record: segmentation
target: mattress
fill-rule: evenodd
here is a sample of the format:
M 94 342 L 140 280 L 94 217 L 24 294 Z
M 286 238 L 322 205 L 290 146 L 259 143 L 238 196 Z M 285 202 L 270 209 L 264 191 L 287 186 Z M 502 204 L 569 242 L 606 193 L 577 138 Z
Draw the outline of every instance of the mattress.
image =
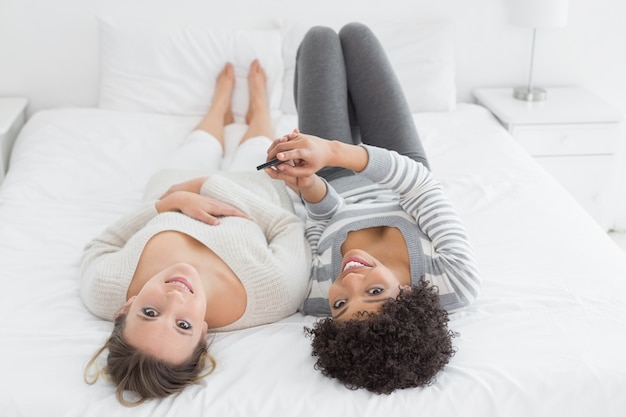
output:
M 112 324 L 91 315 L 79 298 L 79 265 L 84 245 L 113 221 L 139 204 L 146 182 L 199 118 L 85 108 L 43 110 L 32 116 L 16 141 L 8 175 L 0 188 L 0 268 L 2 280 L 0 310 L 0 409 L 3 416 L 271 416 L 378 416 L 383 415 L 484 416 L 623 416 L 626 412 L 626 361 L 622 355 L 626 341 L 626 257 L 574 200 L 515 143 L 487 110 L 474 104 L 459 103 L 453 111 L 415 113 L 414 117 L 433 170 L 466 225 L 479 263 L 484 285 L 472 306 L 451 316 L 450 328 L 460 334 L 454 341 L 457 352 L 431 386 L 397 391 L 389 395 L 377 395 L 364 390 L 350 390 L 315 370 L 309 342 L 302 330 L 317 319 L 297 313 L 281 322 L 211 336 L 211 351 L 219 364 L 213 374 L 173 396 L 128 409 L 117 402 L 112 385 L 102 380 L 91 386 L 82 381 L 85 364 L 110 334 Z M 287 133 L 297 124 L 294 115 L 282 114 L 274 120 L 277 133 Z M 226 135 L 230 147 L 241 127 L 233 124 Z

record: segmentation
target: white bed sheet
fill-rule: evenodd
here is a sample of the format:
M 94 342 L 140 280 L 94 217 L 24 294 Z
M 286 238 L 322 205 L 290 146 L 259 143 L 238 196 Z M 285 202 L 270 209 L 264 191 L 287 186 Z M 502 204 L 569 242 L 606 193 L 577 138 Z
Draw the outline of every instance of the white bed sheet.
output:
M 403 390 L 388 396 L 350 390 L 314 371 L 309 342 L 301 330 L 315 319 L 297 314 L 278 323 L 214 336 L 211 349 L 219 364 L 215 372 L 199 384 L 186 388 L 181 394 L 128 409 L 116 403 L 113 386 L 102 381 L 88 387 L 82 380 L 84 365 L 109 334 L 112 325 L 89 314 L 78 294 L 79 264 L 84 243 L 138 203 L 150 174 L 195 124 L 196 118 L 82 109 L 45 110 L 32 117 L 16 142 L 10 171 L 0 189 L 0 318 L 0 415 L 5 416 L 169 416 L 192 415 L 219 416 L 378 416 L 383 415 L 482 416 L 624 416 L 626 412 L 626 361 L 623 355 L 626 339 L 626 257 L 565 191 L 522 151 L 484 108 L 462 103 L 453 113 L 418 113 L 414 116 L 434 171 L 467 225 L 483 275 L 483 288 L 476 302 L 466 311 L 452 315 L 450 327 L 461 334 L 455 341 L 458 351 L 432 387 Z M 296 124 L 293 115 L 277 119 L 277 133 L 287 132 Z

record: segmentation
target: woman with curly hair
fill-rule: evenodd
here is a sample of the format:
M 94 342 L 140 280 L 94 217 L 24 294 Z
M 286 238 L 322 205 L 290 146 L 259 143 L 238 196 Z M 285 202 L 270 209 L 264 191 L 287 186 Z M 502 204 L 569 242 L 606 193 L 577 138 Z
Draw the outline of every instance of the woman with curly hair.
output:
M 403 92 L 381 45 L 370 29 L 358 22 L 343 27 L 338 34 L 330 28 L 314 27 L 306 34 L 298 50 L 294 89 L 300 128 L 274 141 L 268 152 L 268 159 L 276 158 L 283 162 L 266 171 L 274 178 L 283 180 L 300 194 L 307 208 L 307 235 L 313 251 L 312 275 L 308 296 L 302 307 L 304 314 L 333 315 L 316 323 L 307 333 L 311 337 L 316 366 L 324 375 L 338 379 L 351 389 L 364 388 L 379 393 L 390 393 L 396 389 L 429 385 L 453 354 L 452 338 L 456 335 L 447 328 L 448 313 L 464 308 L 474 300 L 481 286 L 476 261 L 463 224 L 432 174 Z

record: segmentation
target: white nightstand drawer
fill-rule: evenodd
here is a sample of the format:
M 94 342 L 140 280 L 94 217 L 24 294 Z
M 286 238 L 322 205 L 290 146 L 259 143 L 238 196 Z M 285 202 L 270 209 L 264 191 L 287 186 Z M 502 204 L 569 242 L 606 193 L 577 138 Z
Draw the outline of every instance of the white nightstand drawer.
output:
M 533 156 L 552 155 L 611 155 L 617 153 L 619 147 L 620 125 L 616 123 L 606 123 L 608 124 L 566 125 L 521 125 L 512 127 L 511 132 L 517 141 Z
M 610 228 L 613 215 L 610 203 L 616 189 L 614 171 L 617 160 L 617 156 L 599 155 L 598 156 L 540 157 L 535 158 L 540 165 L 562 184 L 579 203 L 604 229 Z
M 618 174 L 618 158 L 624 153 L 620 150 L 623 137 L 624 112 L 584 88 L 574 86 L 549 88 L 546 101 L 530 102 L 514 99 L 511 88 L 486 88 L 473 90 L 476 101 L 489 109 L 522 147 L 570 192 L 573 197 L 606 229 L 614 226 L 617 215 L 615 196 L 624 192 L 617 189 Z

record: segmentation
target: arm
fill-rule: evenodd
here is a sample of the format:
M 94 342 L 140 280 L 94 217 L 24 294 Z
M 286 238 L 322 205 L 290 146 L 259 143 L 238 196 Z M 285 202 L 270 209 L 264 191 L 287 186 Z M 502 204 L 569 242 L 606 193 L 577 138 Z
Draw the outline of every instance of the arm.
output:
M 464 226 L 456 211 L 443 192 L 441 185 L 424 165 L 398 153 L 384 149 L 364 145 L 369 155 L 370 163 L 360 174 L 385 187 L 392 189 L 400 195 L 400 203 L 405 212 L 414 218 L 422 231 L 427 235 L 433 246 L 432 260 L 445 277 L 447 286 L 454 289 L 462 304 L 467 305 L 475 298 L 480 287 L 480 280 L 477 263 Z
M 446 282 L 459 295 L 460 301 L 466 305 L 474 299 L 480 286 L 477 264 L 464 227 L 456 212 L 443 193 L 440 185 L 422 164 L 389 150 L 365 145 L 352 145 L 334 141 L 329 141 L 312 136 L 295 133 L 287 139 L 282 138 L 275 141 L 268 152 L 270 158 L 275 157 L 283 161 L 292 160 L 294 166 L 287 164 L 279 164 L 277 168 L 282 175 L 295 177 L 308 176 L 325 166 L 338 166 L 352 170 L 387 188 L 391 189 L 400 195 L 400 203 L 404 210 L 415 219 L 419 227 L 429 238 L 433 246 L 433 261 L 445 276 Z
M 282 215 L 295 215 L 292 210 L 292 203 L 285 190 L 276 190 L 272 180 L 262 173 L 252 172 L 249 173 L 228 173 L 227 175 L 217 174 L 212 175 L 203 183 L 200 191 L 202 196 L 209 198 L 217 198 L 223 203 L 233 207 L 260 226 L 267 234 L 269 225 Z
M 83 271 L 90 269 L 95 264 L 104 256 L 120 251 L 125 245 L 129 239 L 145 226 L 148 222 L 159 213 L 153 203 L 145 203 L 141 207 L 129 214 L 123 217 L 104 230 L 104 232 L 92 240 L 85 246 L 82 260 L 82 265 Z
M 386 149 L 365 145 L 353 145 L 335 141 L 331 141 L 308 135 L 298 133 L 274 141 L 268 152 L 268 158 L 276 157 L 282 161 L 292 160 L 295 164 L 278 164 L 276 177 L 305 177 L 313 175 L 318 170 L 325 166 L 338 166 L 352 170 L 387 188 L 391 189 L 400 195 L 401 204 L 406 212 L 413 216 L 424 232 L 432 239 L 434 243 L 444 241 L 427 220 L 429 214 L 438 214 L 437 204 L 451 209 L 440 209 L 452 216 L 452 223 L 457 224 L 459 229 L 463 229 L 460 221 L 442 191 L 440 185 L 434 178 L 428 169 L 421 164 L 397 153 Z M 311 186 L 318 191 L 322 186 L 316 182 Z M 435 208 L 425 204 L 425 202 L 436 204 Z M 464 231 L 461 240 L 467 241 Z
M 360 147 L 336 141 L 331 141 L 308 135 L 303 135 L 295 128 L 294 131 L 274 141 L 268 152 L 268 159 L 277 158 L 286 162 L 278 165 L 275 169 L 267 168 L 266 171 L 270 177 L 282 180 L 289 186 L 301 195 L 305 202 L 309 213 L 313 219 L 330 218 L 343 203 L 341 198 L 328 183 L 315 173 L 324 166 L 341 166 L 345 168 L 360 171 L 367 165 L 367 153 Z
M 177 211 L 197 220 L 202 221 L 210 225 L 215 225 L 219 224 L 218 216 L 230 216 L 247 217 L 244 213 L 237 209 L 233 206 L 213 198 L 201 195 L 197 192 L 189 191 L 183 191 L 182 189 L 165 193 L 163 197 L 154 204 L 159 213 L 170 211 Z
M 273 294 L 270 301 L 266 299 L 262 314 L 291 313 L 300 305 L 306 291 L 311 263 L 311 252 L 307 241 L 304 237 L 304 223 L 293 213 L 291 200 L 281 182 L 275 181 L 263 173 L 231 173 L 227 176 L 216 174 L 202 186 L 203 195 L 219 195 L 223 201 L 231 203 L 247 214 L 255 225 L 247 227 L 251 231 L 246 238 L 251 239 L 250 245 L 242 248 L 242 253 L 238 258 L 238 273 L 255 277 L 263 277 L 262 282 L 258 280 L 260 294 L 269 291 Z M 254 229 L 263 233 L 254 233 Z M 253 288 L 247 289 L 256 293 Z
M 187 191 L 177 190 L 167 194 L 158 201 L 145 203 L 136 210 L 118 220 L 85 246 L 81 264 L 80 294 L 84 302 L 93 313 L 105 319 L 112 320 L 115 313 L 126 301 L 126 293 L 134 272 L 130 265 L 135 265 L 142 248 L 125 250 L 128 242 L 152 219 L 160 213 L 171 211 L 181 212 L 191 217 L 211 225 L 219 224 L 219 220 L 214 216 L 246 216 L 240 211 L 225 203 Z
M 158 214 L 154 203 L 144 203 L 139 209 L 123 217 L 109 227 L 101 234 L 92 240 L 85 246 L 81 262 L 80 294 L 83 301 L 92 313 L 106 320 L 113 320 L 115 314 L 122 306 L 126 300 L 126 293 L 134 272 L 125 267 L 129 264 L 129 256 L 133 255 L 123 250 L 129 240 L 153 218 Z
M 277 158 L 282 161 L 291 161 L 293 164 L 283 163 L 276 166 L 276 170 L 288 177 L 301 180 L 312 176 L 320 169 L 327 166 L 337 166 L 357 172 L 362 171 L 367 166 L 369 157 L 367 152 L 363 147 L 333 140 L 323 139 L 315 136 L 302 134 L 296 130 L 292 133 L 274 141 L 268 151 L 268 159 Z M 305 187 L 310 185 L 305 183 Z

